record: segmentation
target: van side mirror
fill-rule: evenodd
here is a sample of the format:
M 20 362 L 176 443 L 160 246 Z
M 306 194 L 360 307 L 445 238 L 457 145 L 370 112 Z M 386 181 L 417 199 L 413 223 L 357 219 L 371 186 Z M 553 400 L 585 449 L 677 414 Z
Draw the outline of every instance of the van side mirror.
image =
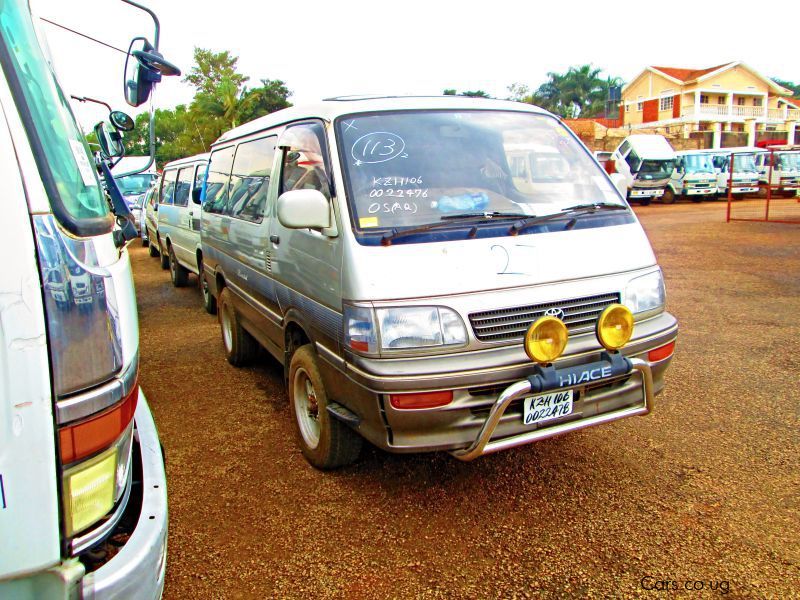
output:
M 148 99 L 155 84 L 161 81 L 162 76 L 181 75 L 179 68 L 165 60 L 161 54 L 144 37 L 136 37 L 131 42 L 127 54 L 124 73 L 124 95 L 127 103 L 132 106 L 137 107 L 145 103 Z
M 626 179 L 624 175 L 620 173 L 614 173 L 609 176 L 612 182 L 617 190 L 623 198 L 627 198 L 627 183 Z
M 330 205 L 328 200 L 320 191 L 311 189 L 289 191 L 280 195 L 277 201 L 277 214 L 279 222 L 287 228 L 298 229 L 308 228 L 315 229 L 324 229 L 330 227 Z
M 201 204 L 201 200 L 202 188 L 200 187 L 195 187 L 192 191 L 192 199 L 195 204 Z
M 124 154 L 124 149 L 121 136 L 115 128 L 108 129 L 105 122 L 100 122 L 94 126 L 94 131 L 101 149 L 101 155 L 106 159 L 119 157 Z

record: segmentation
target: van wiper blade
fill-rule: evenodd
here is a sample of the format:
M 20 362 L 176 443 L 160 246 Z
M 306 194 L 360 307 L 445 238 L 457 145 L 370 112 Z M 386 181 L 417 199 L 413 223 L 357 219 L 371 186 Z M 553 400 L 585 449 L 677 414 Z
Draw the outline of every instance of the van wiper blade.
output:
M 569 207 L 562 210 L 563 213 L 567 213 L 577 211 L 590 210 L 593 212 L 601 210 L 627 210 L 627 206 L 621 204 L 604 202 L 598 202 L 596 203 L 591 203 L 581 204 Z
M 498 211 L 490 211 L 488 212 L 471 212 L 443 215 L 440 220 L 458 220 L 463 219 L 484 217 L 488 220 L 506 218 L 526 218 L 532 216 L 532 215 L 525 213 L 502 212 Z
M 581 204 L 565 208 L 558 212 L 539 216 L 534 216 L 523 219 L 513 224 L 508 231 L 509 235 L 516 235 L 527 228 L 547 221 L 556 219 L 576 213 L 587 212 L 595 212 L 605 210 L 627 210 L 627 206 L 614 203 L 599 202 L 591 203 Z
M 436 222 L 409 229 L 393 229 L 385 234 L 381 239 L 381 245 L 386 246 L 391 245 L 392 241 L 399 238 L 425 232 L 436 229 L 448 227 L 453 225 L 455 221 L 478 224 L 486 223 L 497 220 L 528 218 L 532 216 L 524 213 L 510 213 L 493 211 L 491 212 L 476 212 L 452 214 L 442 216 L 439 222 Z M 474 237 L 477 231 L 477 227 L 473 227 L 467 236 Z

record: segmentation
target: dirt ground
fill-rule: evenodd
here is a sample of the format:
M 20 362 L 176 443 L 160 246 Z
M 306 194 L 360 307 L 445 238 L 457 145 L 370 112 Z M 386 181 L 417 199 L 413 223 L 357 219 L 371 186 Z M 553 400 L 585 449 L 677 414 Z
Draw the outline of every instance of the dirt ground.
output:
M 624 420 L 464 463 L 445 455 L 392 455 L 367 447 L 357 465 L 328 474 L 310 468 L 296 447 L 279 365 L 265 356 L 261 366 L 237 370 L 226 363 L 217 321 L 203 312 L 197 287 L 176 289 L 144 248 L 131 246 L 141 325 L 141 383 L 151 404 L 166 452 L 169 490 L 170 528 L 165 598 L 342 598 L 711 597 L 800 598 L 800 390 L 800 319 L 800 226 L 792 225 L 724 222 L 724 204 L 708 203 L 636 208 L 665 271 L 669 309 L 680 320 L 681 332 L 666 387 L 649 416 Z

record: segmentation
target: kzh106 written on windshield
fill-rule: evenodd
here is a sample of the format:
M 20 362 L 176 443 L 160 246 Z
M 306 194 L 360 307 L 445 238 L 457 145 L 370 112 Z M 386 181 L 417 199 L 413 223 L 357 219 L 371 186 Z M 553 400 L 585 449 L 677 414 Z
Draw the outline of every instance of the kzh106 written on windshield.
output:
M 550 116 L 519 112 L 481 111 L 410 111 L 339 118 L 337 132 L 351 211 L 356 229 L 363 231 L 415 227 L 439 221 L 448 215 L 469 212 L 506 213 L 532 215 L 550 214 L 575 204 L 609 202 L 622 204 L 621 199 L 597 165 L 561 124 Z

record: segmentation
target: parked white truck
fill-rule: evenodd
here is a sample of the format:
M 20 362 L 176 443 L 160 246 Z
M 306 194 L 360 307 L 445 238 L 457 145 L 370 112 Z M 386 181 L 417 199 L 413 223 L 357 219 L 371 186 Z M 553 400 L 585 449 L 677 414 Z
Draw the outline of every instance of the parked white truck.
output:
M 713 197 L 718 192 L 718 183 L 711 156 L 702 149 L 676 152 L 676 165 L 671 177 L 662 197 L 662 203 L 672 203 L 679 198 L 688 198 L 695 202 L 699 202 L 705 197 Z
M 162 594 L 166 561 L 167 511 L 166 479 L 159 438 L 147 400 L 139 386 L 139 345 L 136 300 L 126 243 L 134 237 L 130 213 L 108 169 L 109 154 L 96 163 L 54 73 L 52 63 L 26 0 L 5 0 L 0 3 L 0 192 L 4 215 L 0 223 L 0 455 L 0 599 L 157 598 Z M 160 79 L 158 50 L 140 37 L 129 54 L 133 67 L 125 85 L 137 106 L 145 102 L 154 83 Z M 98 178 L 99 167 L 113 206 L 109 203 Z
M 767 198 L 768 184 L 772 189 L 772 195 L 791 196 L 796 195 L 800 189 L 800 146 L 794 145 L 773 146 L 757 154 L 755 162 L 759 175 L 759 197 Z
M 615 150 L 613 154 L 614 170 L 624 176 L 627 186 L 627 201 L 637 201 L 644 205 L 649 205 L 652 199 L 662 197 L 675 168 L 676 158 L 674 150 L 664 136 L 658 135 L 635 134 L 627 137 Z

